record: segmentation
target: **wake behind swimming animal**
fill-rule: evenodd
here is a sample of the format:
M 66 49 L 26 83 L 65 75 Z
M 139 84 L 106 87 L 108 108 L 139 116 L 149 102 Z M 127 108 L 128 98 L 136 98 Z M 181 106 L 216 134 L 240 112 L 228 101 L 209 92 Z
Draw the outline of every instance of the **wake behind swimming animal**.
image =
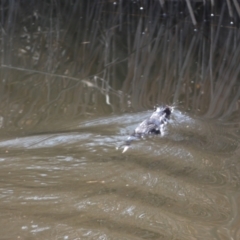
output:
M 128 138 L 124 145 L 123 153 L 127 151 L 131 144 L 133 140 L 138 139 L 139 139 L 144 136 L 149 135 L 157 135 L 159 134 L 163 135 L 163 128 L 166 123 L 168 123 L 171 114 L 173 109 L 171 107 L 167 106 L 165 107 L 157 107 L 156 109 L 150 117 L 146 119 L 141 123 L 140 123 L 134 131 Z

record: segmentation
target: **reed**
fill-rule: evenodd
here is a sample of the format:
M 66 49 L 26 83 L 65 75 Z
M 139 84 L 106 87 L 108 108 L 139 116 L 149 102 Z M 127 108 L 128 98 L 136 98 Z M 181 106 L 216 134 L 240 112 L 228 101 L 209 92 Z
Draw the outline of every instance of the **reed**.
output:
M 239 108 L 239 96 L 240 92 L 238 81 L 240 68 L 239 64 L 239 32 L 236 24 L 239 17 L 239 4 L 235 1 L 225 0 L 222 4 L 212 1 L 143 1 L 138 3 L 121 1 L 117 2 L 105 1 L 71 1 L 67 3 L 63 1 L 55 2 L 44 1 L 40 4 L 36 0 L 32 6 L 11 0 L 1 2 L 0 10 L 1 14 L 1 43 L 0 94 L 1 115 L 4 116 L 6 126 L 26 127 L 35 125 L 43 121 L 47 122 L 53 119 L 62 119 L 77 118 L 81 116 L 92 117 L 96 114 L 108 114 L 112 112 L 138 111 L 149 108 L 161 103 L 176 104 L 186 110 L 190 110 L 209 118 L 218 117 L 227 117 Z

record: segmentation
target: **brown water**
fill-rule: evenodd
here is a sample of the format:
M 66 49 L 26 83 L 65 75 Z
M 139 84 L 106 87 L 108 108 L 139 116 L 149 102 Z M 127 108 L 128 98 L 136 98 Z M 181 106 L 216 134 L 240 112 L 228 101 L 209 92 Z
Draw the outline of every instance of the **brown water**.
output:
M 87 121 L 75 121 L 64 124 L 54 133 L 33 134 L 20 137 L 15 136 L 2 138 L 0 144 L 1 155 L 0 182 L 1 211 L 0 228 L 2 239 L 240 239 L 240 220 L 239 216 L 240 186 L 240 156 L 238 126 L 232 121 L 209 120 L 193 116 L 175 109 L 170 122 L 166 128 L 166 133 L 164 137 L 149 138 L 134 142 L 131 148 L 124 154 L 116 148 L 124 141 L 135 126 L 151 113 L 150 111 L 138 113 L 109 116 Z
M 0 2 L 0 188 L 0 239 L 47 239 L 130 240 L 134 239 L 199 240 L 240 240 L 240 234 L 240 127 L 239 123 L 240 95 L 240 38 L 238 10 L 234 1 L 215 1 L 217 6 L 205 5 L 200 1 L 191 1 L 191 8 L 183 1 L 110 1 L 106 0 L 76 1 L 16 1 Z M 152 113 L 153 105 L 177 104 L 163 137 L 148 137 L 134 142 L 129 150 L 123 154 L 120 147 L 138 124 Z M 195 15 L 197 24 L 193 24 Z

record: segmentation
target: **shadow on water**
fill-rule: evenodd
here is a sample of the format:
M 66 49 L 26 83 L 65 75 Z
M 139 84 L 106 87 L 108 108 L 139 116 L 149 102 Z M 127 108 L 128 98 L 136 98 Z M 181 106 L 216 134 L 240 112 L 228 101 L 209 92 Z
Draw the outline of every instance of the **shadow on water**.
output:
M 212 4 L 208 1 L 176 1 L 95 1 L 43 2 L 32 1 L 30 5 L 12 0 L 0 3 L 1 20 L 0 43 L 1 48 L 0 85 L 0 198 L 1 218 L 0 223 L 1 237 L 12 239 L 182 239 L 240 239 L 239 203 L 240 199 L 239 100 L 240 93 L 239 76 L 239 5 L 234 1 Z M 128 151 L 123 154 L 120 147 L 138 124 L 151 115 L 153 107 L 162 104 L 174 105 L 174 110 L 163 136 L 153 136 L 134 141 Z

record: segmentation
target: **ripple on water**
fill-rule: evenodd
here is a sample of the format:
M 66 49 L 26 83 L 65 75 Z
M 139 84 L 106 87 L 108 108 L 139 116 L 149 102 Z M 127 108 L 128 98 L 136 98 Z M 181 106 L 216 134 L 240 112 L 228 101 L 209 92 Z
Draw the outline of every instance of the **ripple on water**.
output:
M 221 125 L 216 125 L 212 122 L 193 118 L 176 111 L 171 122 L 167 125 L 168 133 L 162 138 L 148 138 L 133 143 L 133 147 L 124 154 L 115 150 L 115 146 L 127 136 L 116 136 L 118 131 L 125 134 L 121 129 L 125 124 L 124 117 L 104 121 L 97 130 L 99 120 L 86 126 L 85 132 L 65 133 L 61 136 L 53 134 L 49 136 L 34 136 L 13 140 L 4 141 L 0 143 L 0 148 L 11 147 L 13 154 L 2 161 L 1 172 L 3 187 L 1 187 L 1 209 L 9 209 L 13 206 L 21 212 L 26 211 L 30 223 L 34 217 L 50 221 L 45 225 L 37 223 L 28 224 L 21 221 L 22 231 L 28 231 L 35 236 L 44 232 L 51 231 L 51 236 L 63 239 L 158 239 L 212 239 L 212 229 L 230 225 L 232 218 L 237 219 L 235 214 L 239 209 L 228 199 L 229 189 L 229 184 L 239 184 L 238 164 L 239 160 L 234 157 L 235 146 L 239 143 L 230 133 L 225 135 L 225 130 L 220 130 Z M 147 114 L 139 114 L 137 119 L 127 117 L 129 126 L 124 126 L 130 130 Z M 104 127 L 108 127 L 109 132 L 100 129 Z M 223 237 L 226 232 L 222 231 Z M 122 126 L 118 123 L 120 119 Z
M 117 194 L 130 198 L 143 204 L 143 205 L 154 206 L 157 208 L 162 208 L 174 214 L 177 213 L 188 218 L 192 217 L 198 219 L 197 221 L 204 221 L 202 220 L 217 222 L 223 222 L 227 220 L 229 216 L 229 203 L 224 194 L 219 194 L 217 190 L 221 190 L 219 182 L 216 178 L 211 179 L 211 182 L 207 181 L 203 182 L 197 179 L 193 180 L 195 176 L 180 176 L 176 174 L 170 174 L 164 169 L 161 171 L 152 171 L 152 168 L 148 169 L 142 168 L 142 165 L 137 165 L 132 163 L 127 165 L 131 169 L 118 169 L 122 172 L 121 177 L 122 182 L 127 182 L 125 190 L 121 187 L 116 190 Z M 199 212 L 195 211 L 196 206 L 199 206 Z M 116 179 L 115 183 L 117 184 L 118 180 Z M 134 168 L 134 172 L 130 170 Z M 224 185 L 224 182 L 220 183 Z
M 126 227 L 128 226 L 135 230 L 130 233 L 134 236 L 139 236 L 146 231 L 150 234 L 145 236 L 151 236 L 157 239 L 168 239 L 177 234 L 182 238 L 184 235 L 189 236 L 192 234 L 188 229 L 202 229 L 208 236 L 207 226 L 205 227 L 206 222 L 214 224 L 226 221 L 227 217 L 220 214 L 216 214 L 213 209 L 201 207 L 198 209 L 197 205 L 190 205 L 186 204 L 186 206 L 180 205 L 178 206 L 179 202 L 169 201 L 168 200 L 164 201 L 160 204 L 156 204 L 155 202 L 148 202 L 147 198 L 145 200 L 134 198 L 132 193 L 130 196 L 122 194 L 120 196 L 116 194 L 117 195 L 112 195 L 107 198 L 104 196 L 97 196 L 81 201 L 75 205 L 77 211 L 86 212 L 90 219 L 94 216 L 99 216 L 102 221 L 102 227 L 108 227 L 114 225 L 122 232 L 125 233 Z M 94 226 L 94 222 L 90 221 L 90 224 Z M 169 206 L 165 205 L 169 202 Z
M 206 151 L 215 152 L 225 152 L 223 153 L 231 152 L 235 150 L 239 143 L 239 138 L 235 135 L 236 130 L 229 127 L 220 122 L 216 119 L 212 120 L 206 119 L 194 118 L 182 113 L 179 111 L 174 111 L 173 115 L 173 119 L 169 125 L 169 137 L 175 141 L 180 141 L 188 142 L 192 147 L 199 148 Z

